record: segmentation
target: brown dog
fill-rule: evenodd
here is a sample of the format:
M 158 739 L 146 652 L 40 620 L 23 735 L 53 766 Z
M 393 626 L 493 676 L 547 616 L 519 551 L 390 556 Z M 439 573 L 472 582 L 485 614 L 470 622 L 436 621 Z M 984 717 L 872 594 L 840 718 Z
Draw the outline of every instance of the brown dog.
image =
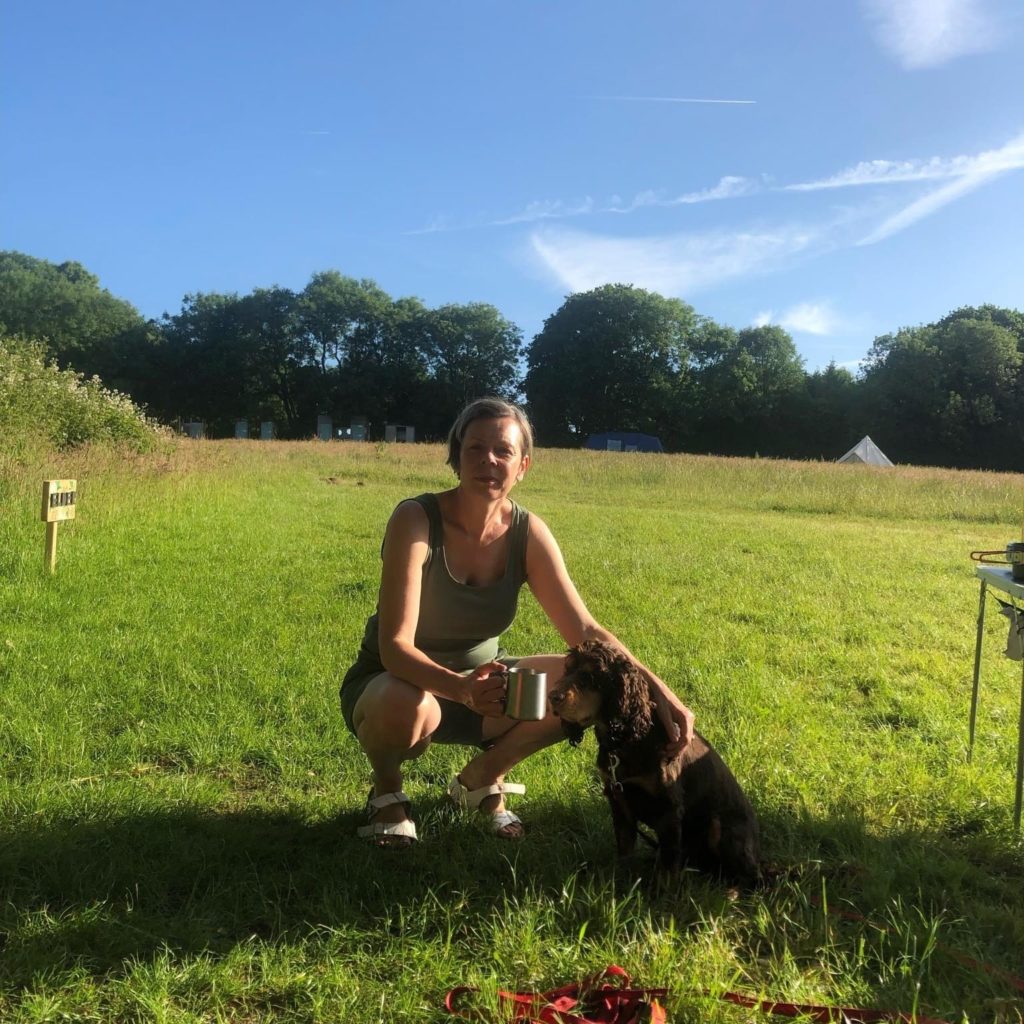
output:
M 579 745 L 587 728 L 593 725 L 598 744 L 597 763 L 611 809 L 618 856 L 623 857 L 634 851 L 639 822 L 652 827 L 658 837 L 658 869 L 671 874 L 686 866 L 719 876 L 730 883 L 752 887 L 759 877 L 759 828 L 754 810 L 728 767 L 709 743 L 697 733 L 681 754 L 673 758 L 666 756 L 667 735 L 651 701 L 647 683 L 633 663 L 608 644 L 590 640 L 571 650 L 566 659 L 566 674 L 549 696 L 552 709 L 559 716 L 571 744 Z

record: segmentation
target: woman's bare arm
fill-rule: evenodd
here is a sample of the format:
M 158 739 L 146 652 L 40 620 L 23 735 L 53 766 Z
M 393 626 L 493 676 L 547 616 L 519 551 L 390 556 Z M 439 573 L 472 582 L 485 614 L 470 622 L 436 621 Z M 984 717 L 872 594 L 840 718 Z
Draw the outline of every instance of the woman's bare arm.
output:
M 415 636 L 418 621 L 423 566 L 429 553 L 429 524 L 425 510 L 413 500 L 399 504 L 387 526 L 383 548 L 383 562 L 378 611 L 378 639 L 382 665 L 393 675 L 435 695 L 466 704 L 482 714 L 501 713 L 492 690 L 501 688 L 496 681 L 488 689 L 484 680 L 493 673 L 500 672 L 504 666 L 490 662 L 465 675 L 443 667 L 416 647 Z
M 567 571 L 561 551 L 549 528 L 538 516 L 530 514 L 530 533 L 527 546 L 527 574 L 529 586 L 543 609 L 568 646 L 572 647 L 587 640 L 598 640 L 611 644 L 637 665 L 647 681 L 659 715 L 670 737 L 669 753 L 675 754 L 682 750 L 693 737 L 694 715 L 660 678 L 635 657 L 617 637 L 598 623 L 586 607 Z

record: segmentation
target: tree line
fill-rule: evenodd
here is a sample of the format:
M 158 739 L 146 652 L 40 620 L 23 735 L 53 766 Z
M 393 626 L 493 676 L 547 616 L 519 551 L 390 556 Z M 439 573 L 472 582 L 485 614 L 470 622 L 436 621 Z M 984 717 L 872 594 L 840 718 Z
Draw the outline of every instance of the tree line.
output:
M 274 420 L 282 437 L 312 437 L 318 413 L 331 414 L 338 425 L 366 416 L 372 437 L 382 436 L 385 423 L 414 424 L 420 438 L 440 438 L 466 400 L 486 393 L 526 402 L 543 446 L 579 446 L 590 433 L 627 429 L 657 435 L 668 450 L 834 460 L 867 433 L 897 462 L 1012 470 L 1024 469 L 1024 313 L 989 305 L 955 310 L 934 324 L 903 328 L 874 339 L 857 375 L 834 365 L 808 374 L 790 335 L 776 324 L 738 329 L 717 323 L 682 301 L 626 285 L 609 285 L 569 296 L 527 346 L 518 327 L 485 302 L 428 307 L 415 297 L 392 298 L 376 284 L 330 270 L 314 274 L 301 292 L 274 286 L 240 294 L 200 293 L 185 296 L 179 312 L 147 320 L 129 303 L 101 288 L 97 278 L 76 262 L 55 264 L 16 252 L 0 252 L 0 332 L 42 340 L 52 359 L 130 395 L 162 420 L 202 419 L 213 436 L 230 436 L 235 419 Z

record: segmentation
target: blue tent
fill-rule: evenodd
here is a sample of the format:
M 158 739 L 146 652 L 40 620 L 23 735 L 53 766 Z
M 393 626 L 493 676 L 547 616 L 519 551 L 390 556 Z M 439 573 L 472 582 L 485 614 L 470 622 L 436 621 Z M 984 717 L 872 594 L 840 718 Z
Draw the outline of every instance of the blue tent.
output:
M 664 450 L 659 438 L 654 436 L 636 432 L 613 431 L 590 435 L 585 444 L 586 449 L 617 451 L 662 452 Z

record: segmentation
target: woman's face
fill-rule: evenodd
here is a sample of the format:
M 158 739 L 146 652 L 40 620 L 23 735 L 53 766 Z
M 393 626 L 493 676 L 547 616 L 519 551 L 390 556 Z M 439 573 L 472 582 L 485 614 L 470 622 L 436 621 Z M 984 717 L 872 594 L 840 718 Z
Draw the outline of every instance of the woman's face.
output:
M 493 499 L 505 496 L 524 475 L 529 464 L 529 457 L 523 453 L 522 435 L 518 423 L 511 417 L 481 418 L 471 421 L 463 435 L 459 464 L 460 485 L 474 493 L 485 494 Z

